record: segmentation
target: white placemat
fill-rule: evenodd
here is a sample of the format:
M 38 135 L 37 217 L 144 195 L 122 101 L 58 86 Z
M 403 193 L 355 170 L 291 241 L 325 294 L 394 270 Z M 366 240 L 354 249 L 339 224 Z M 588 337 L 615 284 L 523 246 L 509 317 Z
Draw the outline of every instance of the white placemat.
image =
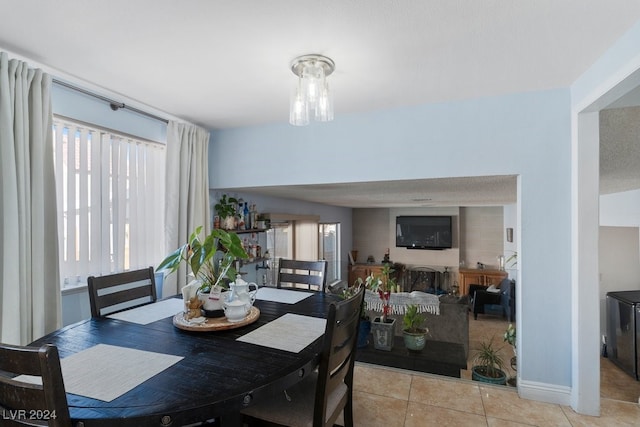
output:
M 256 295 L 256 299 L 260 300 L 277 302 L 290 304 L 294 304 L 312 295 L 312 292 L 295 291 L 291 290 L 282 289 L 267 287 L 263 287 L 258 289 L 258 291 Z
M 174 316 L 177 312 L 184 311 L 184 304 L 182 299 L 170 298 L 165 300 L 160 301 L 109 315 L 107 317 L 139 324 L 144 325 L 154 322 L 161 319 Z
M 98 345 L 76 353 L 61 360 L 61 366 L 66 392 L 109 402 L 124 394 L 159 373 L 183 359 L 183 357 L 108 345 L 98 343 Z M 41 383 L 40 377 L 20 376 L 16 380 L 35 383 Z
M 325 330 L 326 319 L 287 313 L 279 318 L 237 339 L 239 341 L 292 352 L 297 353 L 301 351 L 319 337 L 323 335 Z

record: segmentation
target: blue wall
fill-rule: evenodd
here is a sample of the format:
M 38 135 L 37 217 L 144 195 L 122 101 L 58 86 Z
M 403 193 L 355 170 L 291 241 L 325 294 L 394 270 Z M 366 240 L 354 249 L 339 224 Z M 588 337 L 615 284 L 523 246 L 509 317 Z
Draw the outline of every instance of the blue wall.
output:
M 124 109 L 113 111 L 106 102 L 59 85 L 53 83 L 52 90 L 52 101 L 54 114 L 60 115 L 85 122 L 150 140 L 165 143 L 167 126 L 164 122 Z
M 519 175 L 519 275 L 518 285 L 522 303 L 518 321 L 522 342 L 519 374 L 523 380 L 540 383 L 563 390 L 571 386 L 571 274 L 570 270 L 571 230 L 571 135 L 570 94 L 568 89 L 554 90 L 421 106 L 369 113 L 338 116 L 335 121 L 298 128 L 284 123 L 212 132 L 210 151 L 210 188 L 228 188 L 251 186 L 352 182 L 490 175 Z M 548 363 L 551 351 L 554 356 L 554 364 Z M 243 159 L 243 168 L 238 168 L 238 159 Z

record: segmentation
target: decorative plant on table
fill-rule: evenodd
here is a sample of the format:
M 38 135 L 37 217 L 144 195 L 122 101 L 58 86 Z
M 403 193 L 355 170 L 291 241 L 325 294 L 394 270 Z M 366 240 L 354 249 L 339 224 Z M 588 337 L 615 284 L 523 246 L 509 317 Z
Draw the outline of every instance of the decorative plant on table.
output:
M 504 385 L 506 382 L 506 375 L 504 371 L 504 363 L 501 355 L 500 354 L 500 348 L 495 348 L 493 344 L 493 338 L 487 342 L 486 341 L 481 343 L 473 358 L 472 375 L 473 380 L 496 384 Z
M 403 320 L 403 336 L 406 347 L 410 350 L 416 350 L 418 351 L 423 349 L 426 343 L 426 336 L 428 332 L 428 328 L 424 327 L 425 318 L 423 314 L 418 311 L 418 305 L 407 305 Z
M 196 279 L 202 283 L 198 289 L 200 293 L 207 293 L 215 289 L 227 289 L 226 279 L 231 281 L 235 280 L 237 273 L 233 266 L 235 259 L 247 259 L 248 257 L 237 234 L 220 229 L 215 229 L 201 241 L 200 236 L 203 227 L 199 225 L 189 237 L 189 241 L 177 249 L 164 259 L 158 267 L 158 271 L 168 270 L 170 274 L 176 271 L 183 261 L 188 265 Z
M 236 228 L 235 216 L 236 214 L 236 208 L 238 203 L 237 199 L 233 197 L 229 197 L 225 194 L 223 194 L 218 202 L 214 206 L 215 211 L 220 218 L 221 227 L 228 230 L 232 230 Z

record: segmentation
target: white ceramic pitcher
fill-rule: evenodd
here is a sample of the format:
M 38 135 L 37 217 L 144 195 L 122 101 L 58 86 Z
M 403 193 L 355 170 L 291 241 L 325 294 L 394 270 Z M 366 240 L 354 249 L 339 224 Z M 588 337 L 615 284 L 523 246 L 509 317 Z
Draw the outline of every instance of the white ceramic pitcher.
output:
M 237 299 L 252 306 L 255 300 L 258 288 L 257 284 L 253 282 L 247 282 L 242 279 L 240 275 L 237 275 L 235 281 L 230 283 L 229 286 L 231 291 L 230 298 Z M 253 286 L 253 290 L 251 289 Z

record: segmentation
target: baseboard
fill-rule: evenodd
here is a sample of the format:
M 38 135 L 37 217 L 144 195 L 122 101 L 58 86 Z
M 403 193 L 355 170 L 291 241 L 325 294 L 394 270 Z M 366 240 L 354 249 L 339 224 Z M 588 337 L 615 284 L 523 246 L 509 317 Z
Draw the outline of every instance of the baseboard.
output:
M 571 388 L 567 386 L 561 386 L 537 382 L 522 380 L 518 377 L 518 392 L 521 398 L 557 404 L 567 406 L 571 406 Z

